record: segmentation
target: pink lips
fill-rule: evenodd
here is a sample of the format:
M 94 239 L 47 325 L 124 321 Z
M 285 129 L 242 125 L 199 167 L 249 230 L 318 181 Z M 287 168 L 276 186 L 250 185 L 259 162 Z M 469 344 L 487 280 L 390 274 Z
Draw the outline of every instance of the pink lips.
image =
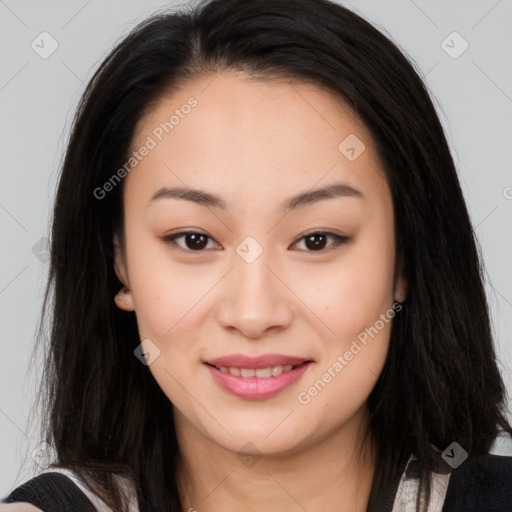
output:
M 275 354 L 268 354 L 257 357 L 250 357 L 239 354 L 217 358 L 205 362 L 213 378 L 220 387 L 234 395 L 246 399 L 265 399 L 276 395 L 297 381 L 309 368 L 312 364 L 312 360 L 306 358 L 286 356 Z M 251 369 L 265 368 L 279 365 L 291 365 L 297 367 L 273 377 L 244 377 L 233 375 L 228 372 L 224 372 L 219 369 L 221 366 Z

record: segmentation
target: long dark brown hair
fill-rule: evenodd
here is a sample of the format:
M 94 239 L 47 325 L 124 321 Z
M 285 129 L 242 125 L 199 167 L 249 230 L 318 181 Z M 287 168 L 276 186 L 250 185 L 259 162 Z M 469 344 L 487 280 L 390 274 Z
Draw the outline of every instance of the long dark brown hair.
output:
M 50 269 L 38 339 L 49 337 L 41 397 L 43 438 L 56 449 L 58 465 L 76 469 L 91 488 L 117 512 L 125 508 L 112 474 L 126 475 L 135 483 L 141 511 L 181 511 L 176 478 L 181 465 L 170 403 L 146 367 L 133 354 L 140 342 L 135 315 L 118 310 L 112 300 L 122 285 L 113 271 L 113 233 L 123 233 L 122 183 L 100 199 L 93 194 L 127 161 L 136 124 L 157 100 L 187 80 L 228 70 L 243 70 L 255 79 L 283 77 L 324 87 L 338 95 L 368 127 L 386 174 L 394 203 L 397 260 L 408 283 L 407 300 L 393 322 L 390 346 L 384 369 L 367 402 L 371 418 L 368 432 L 375 441 L 377 461 L 374 488 L 386 492 L 406 456 L 413 452 L 422 464 L 421 485 L 430 493 L 430 470 L 439 469 L 439 452 L 456 440 L 471 456 L 488 452 L 500 428 L 512 433 L 505 415 L 505 389 L 496 363 L 479 251 L 447 141 L 430 96 L 414 65 L 388 38 L 353 11 L 326 0 L 212 0 L 178 11 L 160 11 L 134 28 L 104 60 L 88 84 L 77 109 L 62 167 L 52 220 Z M 373 504 L 380 494 L 372 491 Z

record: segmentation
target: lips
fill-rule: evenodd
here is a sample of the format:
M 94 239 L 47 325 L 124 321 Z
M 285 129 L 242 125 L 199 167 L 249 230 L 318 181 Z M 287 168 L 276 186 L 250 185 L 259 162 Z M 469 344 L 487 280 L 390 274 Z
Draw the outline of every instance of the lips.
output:
M 307 358 L 295 356 L 289 356 L 277 354 L 266 354 L 256 357 L 252 357 L 241 354 L 234 354 L 204 361 L 205 363 L 217 368 L 226 367 L 232 367 L 250 369 L 258 369 L 279 366 L 288 366 L 286 365 L 298 366 L 306 362 L 312 361 L 312 358 Z
M 246 369 L 241 371 L 242 375 L 237 375 L 226 370 L 228 367 L 222 367 L 222 370 L 211 364 L 207 363 L 205 365 L 211 376 L 221 389 L 239 398 L 251 400 L 255 400 L 268 399 L 277 395 L 297 382 L 313 365 L 313 361 L 307 361 L 297 366 L 287 365 L 292 368 L 277 374 L 277 376 L 270 376 L 266 375 L 261 377 L 257 375 L 251 376 L 243 376 L 244 372 L 265 372 L 265 370 L 259 369 Z M 267 364 L 260 361 L 256 362 L 253 358 L 253 364 Z M 271 368 L 284 368 L 281 366 L 274 366 Z M 237 359 L 236 362 L 244 362 Z M 230 366 L 229 370 L 234 369 Z
M 313 359 L 296 356 L 289 356 L 277 354 L 266 354 L 256 357 L 252 357 L 241 354 L 234 354 L 204 361 L 205 365 L 213 379 L 224 391 L 243 399 L 268 399 L 278 394 L 298 381 L 314 362 Z

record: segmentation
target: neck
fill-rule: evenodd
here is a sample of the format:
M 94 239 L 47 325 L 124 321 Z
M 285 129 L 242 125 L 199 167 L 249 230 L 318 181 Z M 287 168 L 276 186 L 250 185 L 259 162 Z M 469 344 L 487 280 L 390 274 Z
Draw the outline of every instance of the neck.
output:
M 191 425 L 175 410 L 175 422 L 181 458 L 181 465 L 178 471 L 178 484 L 183 511 L 214 512 L 256 511 L 279 510 L 283 512 L 303 510 L 329 510 L 359 512 L 366 512 L 375 470 L 375 455 L 371 439 L 363 440 L 361 435 L 368 420 L 367 410 L 363 408 L 346 424 L 339 430 L 307 447 L 297 448 L 293 453 L 275 455 L 269 454 L 253 457 L 235 453 L 214 443 Z

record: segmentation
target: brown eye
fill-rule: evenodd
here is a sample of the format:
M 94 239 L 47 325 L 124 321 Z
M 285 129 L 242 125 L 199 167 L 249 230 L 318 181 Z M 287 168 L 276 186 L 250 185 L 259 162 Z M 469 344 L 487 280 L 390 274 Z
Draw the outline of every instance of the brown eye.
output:
M 181 248 L 185 250 L 192 251 L 201 251 L 206 248 L 208 244 L 208 240 L 212 240 L 209 236 L 203 233 L 190 231 L 191 232 L 184 232 L 171 235 L 164 238 L 164 242 L 170 242 L 177 245 Z M 179 239 L 183 239 L 183 245 L 175 241 Z
M 349 239 L 348 237 L 337 235 L 333 233 L 319 231 L 306 234 L 299 241 L 299 242 L 304 240 L 304 244 L 307 252 L 319 252 L 333 248 L 339 245 L 348 241 Z M 333 240 L 332 244 L 326 247 L 327 242 L 329 239 Z M 299 244 L 296 243 L 295 246 Z

